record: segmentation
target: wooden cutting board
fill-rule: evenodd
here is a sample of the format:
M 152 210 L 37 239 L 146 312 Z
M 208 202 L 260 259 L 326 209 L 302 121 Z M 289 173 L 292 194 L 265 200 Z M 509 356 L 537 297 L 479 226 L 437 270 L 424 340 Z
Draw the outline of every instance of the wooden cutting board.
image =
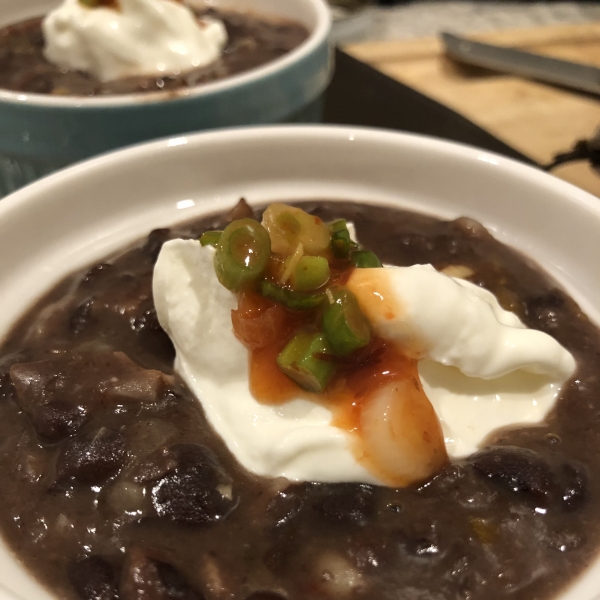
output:
M 357 58 L 457 111 L 515 148 L 542 164 L 548 163 L 556 153 L 569 150 L 576 140 L 590 137 L 600 125 L 600 98 L 474 67 L 460 66 L 445 57 L 441 42 L 434 38 L 412 40 L 362 43 L 350 46 L 344 49 Z M 494 32 L 471 36 L 476 40 L 502 45 L 518 47 L 533 52 L 600 66 L 600 22 L 579 25 L 568 25 Z M 600 197 L 600 175 L 584 164 L 577 163 L 555 169 L 554 174 Z

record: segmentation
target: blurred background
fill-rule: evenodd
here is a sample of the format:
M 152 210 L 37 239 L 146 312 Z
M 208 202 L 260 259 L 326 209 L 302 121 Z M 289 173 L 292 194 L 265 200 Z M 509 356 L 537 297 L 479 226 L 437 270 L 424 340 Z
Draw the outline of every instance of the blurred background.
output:
M 478 42 L 521 49 L 527 52 L 600 67 L 600 1 L 432 0 L 330 0 L 334 17 L 334 39 L 349 54 L 395 80 L 453 110 L 541 165 L 549 165 L 558 154 L 567 152 L 582 140 L 593 140 L 595 162 L 599 165 L 600 134 L 596 134 L 600 125 L 600 104 L 598 95 L 540 82 L 513 74 L 466 65 L 448 57 L 440 36 L 443 31 L 465 36 Z M 600 196 L 600 178 L 588 161 L 580 161 L 556 168 L 554 174 Z M 389 99 L 395 110 L 402 110 L 402 101 Z
M 451 30 L 458 33 L 481 32 L 509 28 L 543 26 L 557 24 L 574 24 L 600 20 L 600 1 L 545 1 L 449 0 L 330 0 L 336 22 L 336 37 L 343 41 L 406 39 L 437 35 L 439 30 Z

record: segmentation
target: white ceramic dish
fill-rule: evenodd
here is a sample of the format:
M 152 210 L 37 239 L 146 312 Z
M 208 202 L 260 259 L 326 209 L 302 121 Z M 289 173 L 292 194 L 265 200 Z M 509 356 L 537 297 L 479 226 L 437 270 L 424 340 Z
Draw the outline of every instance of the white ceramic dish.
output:
M 135 147 L 89 161 L 34 183 L 0 202 L 0 339 L 30 304 L 63 276 L 146 234 L 151 228 L 176 223 L 219 208 L 231 206 L 242 194 L 252 202 L 309 198 L 347 199 L 390 204 L 448 217 L 467 215 L 482 221 L 499 239 L 527 253 L 562 283 L 595 321 L 600 323 L 600 205 L 598 199 L 566 183 L 521 164 L 484 151 L 427 138 L 367 129 L 290 126 L 232 130 L 173 138 Z M 47 600 L 53 597 L 32 580 L 2 545 L 0 549 L 0 600 Z M 600 562 L 596 563 L 561 596 L 559 600 L 593 600 L 600 589 Z

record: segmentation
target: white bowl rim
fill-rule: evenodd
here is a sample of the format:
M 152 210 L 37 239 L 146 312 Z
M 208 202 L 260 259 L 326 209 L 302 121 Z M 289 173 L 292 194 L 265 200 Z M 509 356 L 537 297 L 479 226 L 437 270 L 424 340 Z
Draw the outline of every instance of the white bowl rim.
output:
M 54 96 L 47 94 L 18 92 L 0 89 L 0 102 L 48 108 L 104 109 L 119 108 L 181 100 L 188 100 L 199 97 L 216 95 L 237 87 L 241 87 L 264 78 L 268 78 L 309 56 L 322 44 L 326 42 L 331 28 L 331 15 L 324 0 L 302 0 L 314 9 L 316 16 L 316 24 L 305 41 L 293 50 L 278 58 L 263 65 L 221 80 L 201 84 L 185 89 L 185 93 L 179 93 L 179 90 L 163 90 L 152 92 L 129 94 L 119 94 L 96 97 L 68 96 Z
M 108 152 L 80 162 L 41 178 L 1 199 L 0 204 L 0 220 L 4 213 L 18 208 L 22 203 L 39 196 L 44 189 L 60 187 L 68 179 L 76 179 L 90 172 L 101 171 L 114 164 L 143 159 L 172 146 L 186 145 L 193 147 L 219 140 L 225 143 L 233 141 L 264 141 L 290 137 L 299 138 L 354 140 L 357 136 L 366 141 L 394 142 L 394 140 L 421 148 L 433 148 L 448 156 L 453 156 L 490 163 L 509 171 L 512 175 L 530 180 L 540 187 L 557 191 L 575 201 L 600 217 L 600 200 L 590 193 L 570 183 L 528 164 L 485 149 L 428 135 L 370 127 L 339 125 L 273 124 L 265 125 L 232 127 L 165 137 L 151 141 L 143 142 Z

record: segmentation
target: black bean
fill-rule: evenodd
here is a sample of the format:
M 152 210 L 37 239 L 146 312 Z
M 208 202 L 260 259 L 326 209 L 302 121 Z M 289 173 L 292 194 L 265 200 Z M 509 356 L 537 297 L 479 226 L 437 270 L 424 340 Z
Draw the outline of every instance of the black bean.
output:
M 152 281 L 149 274 L 140 275 L 136 273 L 124 272 L 112 277 L 96 289 L 95 300 L 92 313 L 98 320 L 108 317 L 116 317 L 130 324 L 132 320 L 141 315 L 143 311 L 142 306 L 146 306 L 147 300 L 152 298 Z
M 8 372 L 0 373 L 0 401 L 12 399 L 14 395 L 14 387 L 12 381 Z
M 82 483 L 93 484 L 101 483 L 119 472 L 123 465 L 126 457 L 125 440 L 121 434 L 102 428 L 93 434 L 80 438 L 76 438 L 68 442 L 60 454 L 57 461 L 57 474 L 59 479 L 70 478 Z
M 455 490 L 463 486 L 467 475 L 465 467 L 458 463 L 451 463 L 445 468 L 424 484 L 419 489 L 420 491 L 433 490 L 443 495 L 450 494 Z
M 146 347 L 151 347 L 154 353 L 160 357 L 167 363 L 172 363 L 175 357 L 175 349 L 169 337 L 160 326 L 152 298 L 148 298 L 141 303 L 137 315 L 131 319 L 130 324 L 131 328 L 138 336 L 141 343 Z
M 443 555 L 439 539 L 435 530 L 432 526 L 426 526 L 415 524 L 410 525 L 412 526 L 391 533 L 390 538 L 396 542 L 401 554 L 408 558 L 415 558 L 432 560 L 441 558 Z
M 165 228 L 160 229 L 156 229 L 150 232 L 142 249 L 142 252 L 150 257 L 153 262 L 156 261 L 164 243 L 170 239 L 170 230 Z
M 50 94 L 53 90 L 54 86 L 53 82 L 49 79 L 45 73 L 37 74 L 30 72 L 20 80 L 19 87 L 26 86 L 28 91 L 41 94 Z
M 93 299 L 84 303 L 76 309 L 71 318 L 71 327 L 74 332 L 89 331 L 95 333 L 102 323 L 104 341 L 112 340 L 117 346 L 123 343 L 123 336 L 127 337 L 129 342 L 148 350 L 152 348 L 153 352 L 170 364 L 174 358 L 174 350 L 170 340 L 159 324 L 153 301 L 151 273 L 116 273 L 94 289 Z
M 565 485 L 562 494 L 562 499 L 567 509 L 574 510 L 579 508 L 586 502 L 588 491 L 588 477 L 585 468 L 581 465 L 566 463 L 562 465 L 562 474 Z
M 434 238 L 436 250 L 444 255 L 449 261 L 454 260 L 450 257 L 454 257 L 468 253 L 471 247 L 470 243 L 464 239 L 458 238 L 455 235 L 441 234 Z
M 515 492 L 525 494 L 544 504 L 556 497 L 560 488 L 556 476 L 548 462 L 537 452 L 523 448 L 511 446 L 501 446 L 485 449 L 472 455 L 469 460 L 478 474 L 496 482 L 505 488 Z
M 544 437 L 544 439 L 548 444 L 553 445 L 557 445 L 563 442 L 560 436 L 554 433 L 547 433 Z
M 541 311 L 537 318 L 537 324 L 542 330 L 547 331 L 551 331 L 557 329 L 559 325 L 559 315 L 555 310 L 551 309 L 546 309 Z
M 545 533 L 547 534 L 541 538 L 543 542 L 552 548 L 560 552 L 570 552 L 578 548 L 585 542 L 585 538 L 580 534 L 567 531 L 553 531 Z
M 142 368 L 122 352 L 108 352 L 104 353 L 60 356 L 36 362 L 13 364 L 10 369 L 10 376 L 16 392 L 16 400 L 19 405 L 34 422 L 43 406 L 57 400 L 71 405 L 74 411 L 82 411 L 89 412 L 99 404 L 120 403 L 126 401 L 155 402 L 164 398 L 167 391 L 167 384 L 172 381 L 160 371 Z
M 205 446 L 197 444 L 181 443 L 173 445 L 169 449 L 169 453 L 174 457 L 177 462 L 179 469 L 200 468 L 205 470 L 206 479 L 217 484 L 229 481 L 213 452 Z
M 278 592 L 267 590 L 253 591 L 249 596 L 246 596 L 245 600 L 286 600 L 287 596 L 285 596 Z
M 492 239 L 491 235 L 485 227 L 479 222 L 474 219 L 467 217 L 461 217 L 454 220 L 451 224 L 455 230 L 457 230 L 464 234 L 468 237 L 474 239 Z
M 165 562 L 151 558 L 145 552 L 138 548 L 134 548 L 128 554 L 121 583 L 120 591 L 122 600 L 204 600 L 203 594 L 193 588 L 176 568 Z
M 92 319 L 92 307 L 94 302 L 94 298 L 89 298 L 73 310 L 69 318 L 69 328 L 73 333 L 78 334 L 84 331 L 90 323 Z
M 163 331 L 159 323 L 154 305 L 151 299 L 146 299 L 140 307 L 139 313 L 132 319 L 131 324 L 133 330 L 137 333 L 144 331 Z
M 46 43 L 45 41 L 45 37 L 42 30 L 36 30 L 32 31 L 29 40 L 32 46 L 36 47 L 41 48 L 45 47 Z
M 228 222 L 240 219 L 247 218 L 257 220 L 257 218 L 251 206 L 247 202 L 244 198 L 241 198 L 237 204 L 227 213 L 226 218 Z
M 235 505 L 233 494 L 227 494 L 225 489 L 231 482 L 218 464 L 213 454 L 204 446 L 189 444 L 178 444 L 169 449 L 177 464 L 176 468 L 160 479 L 152 489 L 152 502 L 158 515 L 175 521 L 196 524 L 214 523 L 225 518 Z
M 31 483 L 35 483 L 40 481 L 47 470 L 48 464 L 48 453 L 41 448 L 39 446 L 33 438 L 33 436 L 23 435 L 19 441 L 17 447 L 17 451 L 13 454 L 12 459 L 15 473 L 21 478 Z
M 78 596 L 83 600 L 118 600 L 116 577 L 114 570 L 111 564 L 104 559 L 98 556 L 91 556 L 72 563 L 68 566 L 68 573 L 69 579 Z
M 527 299 L 526 303 L 528 311 L 533 314 L 540 309 L 549 308 L 557 309 L 563 306 L 565 302 L 565 300 L 560 290 L 555 289 L 549 292 Z
M 174 471 L 178 466 L 178 462 L 175 456 L 165 448 L 160 448 L 153 452 L 145 459 L 141 462 L 137 464 L 133 471 L 133 481 L 140 483 L 145 483 L 155 481 Z
M 387 537 L 377 539 L 372 529 L 368 529 L 365 536 L 354 536 L 353 543 L 348 550 L 348 556 L 360 572 L 365 573 L 368 571 L 376 572 L 383 561 L 387 542 Z
M 183 576 L 171 565 L 165 562 L 155 561 L 156 567 L 165 589 L 166 593 L 166 598 L 176 600 L 202 600 L 203 595 L 191 587 Z
M 172 380 L 160 371 L 153 369 L 144 369 L 132 361 L 128 356 L 121 352 L 116 352 L 111 355 L 106 355 L 104 366 L 107 375 L 111 375 L 104 382 L 104 394 L 119 403 L 125 400 L 132 400 L 147 403 L 153 403 L 164 399 L 170 393 L 166 386 Z
M 430 252 L 434 250 L 435 244 L 431 238 L 425 235 L 411 232 L 412 233 L 402 233 L 398 240 L 401 247 L 414 254 Z
M 375 512 L 375 498 L 372 486 L 353 484 L 336 484 L 323 487 L 323 494 L 314 504 L 315 511 L 330 522 L 362 524 Z
M 46 404 L 39 407 L 32 415 L 32 424 L 38 436 L 44 441 L 51 443 L 59 442 L 75 434 L 86 418 L 86 413 L 83 408 L 60 400 L 54 400 Z
M 101 263 L 90 268 L 84 276 L 81 283 L 82 286 L 91 286 L 96 284 L 107 276 L 111 274 L 113 270 L 113 265 L 106 263 Z
M 204 524 L 218 521 L 228 514 L 232 503 L 214 487 L 208 485 L 201 471 L 193 468 L 183 472 L 173 473 L 163 478 L 152 490 L 152 496 L 153 504 L 158 515 L 177 521 L 195 524 Z
M 439 553 L 439 549 L 438 544 L 434 540 L 427 538 L 419 538 L 417 539 L 408 541 L 406 545 L 407 549 L 413 554 L 417 556 L 425 556 L 434 555 Z
M 554 290 L 538 296 L 531 297 L 524 302 L 525 314 L 534 321 L 534 326 L 538 326 L 543 330 L 550 331 L 555 329 L 559 326 L 560 311 L 566 301 L 560 291 Z
M 304 494 L 300 493 L 304 486 L 292 486 L 278 493 L 269 503 L 267 507 L 267 513 L 275 527 L 280 527 L 288 524 L 299 515 L 305 504 Z
M 276 535 L 273 542 L 263 555 L 262 559 L 265 566 L 268 570 L 277 575 L 281 575 L 285 572 L 288 565 L 292 558 L 289 551 L 290 536 L 287 533 L 284 539 L 281 535 Z

